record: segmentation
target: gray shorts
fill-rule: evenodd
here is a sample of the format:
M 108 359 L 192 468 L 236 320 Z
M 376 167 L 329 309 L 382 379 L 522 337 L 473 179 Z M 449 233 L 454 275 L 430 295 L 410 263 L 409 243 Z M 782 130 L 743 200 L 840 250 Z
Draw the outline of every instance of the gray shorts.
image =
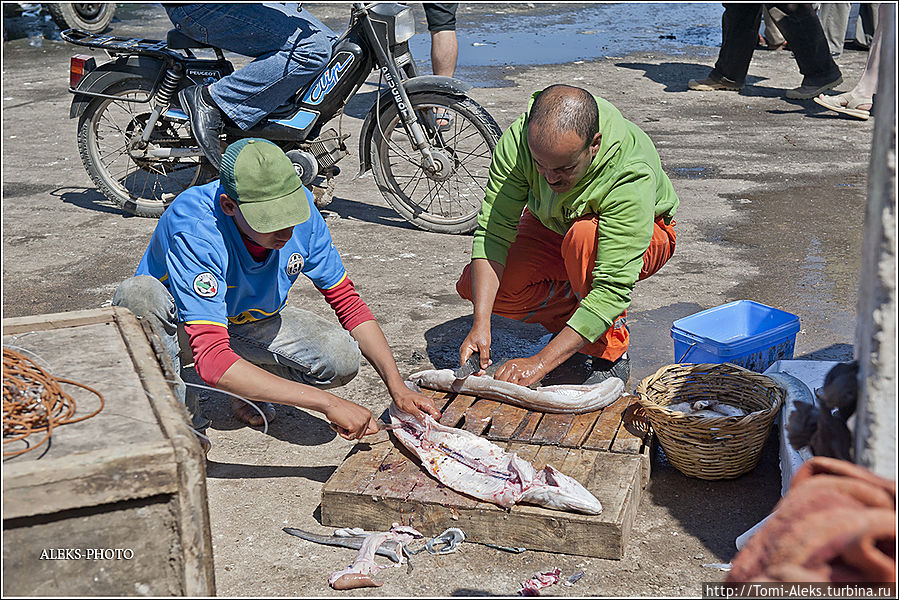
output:
M 427 20 L 429 32 L 448 31 L 456 31 L 456 19 L 455 17 L 458 3 L 423 3 L 423 6 Z

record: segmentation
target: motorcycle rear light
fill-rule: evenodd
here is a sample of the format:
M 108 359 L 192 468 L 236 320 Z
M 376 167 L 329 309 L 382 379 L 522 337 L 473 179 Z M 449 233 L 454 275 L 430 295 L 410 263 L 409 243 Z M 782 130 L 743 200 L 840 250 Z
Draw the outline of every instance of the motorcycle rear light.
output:
M 70 62 L 70 88 L 76 88 L 80 80 L 87 74 L 96 68 L 96 62 L 93 56 L 79 54 L 71 57 Z

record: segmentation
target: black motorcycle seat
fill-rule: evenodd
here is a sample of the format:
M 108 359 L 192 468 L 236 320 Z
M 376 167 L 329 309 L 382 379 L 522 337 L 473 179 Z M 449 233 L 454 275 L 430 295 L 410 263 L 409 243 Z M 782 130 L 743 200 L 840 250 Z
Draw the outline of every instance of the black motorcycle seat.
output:
M 184 34 L 176 29 L 170 29 L 167 34 L 167 46 L 172 49 L 207 48 L 214 47 L 212 46 L 198 41 Z

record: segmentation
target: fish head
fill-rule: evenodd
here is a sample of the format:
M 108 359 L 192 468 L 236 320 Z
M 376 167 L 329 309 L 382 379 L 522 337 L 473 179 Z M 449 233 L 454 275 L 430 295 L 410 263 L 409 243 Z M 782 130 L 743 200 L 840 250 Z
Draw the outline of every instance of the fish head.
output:
M 539 504 L 565 510 L 570 510 L 588 514 L 601 514 L 602 506 L 598 499 L 575 479 L 562 473 L 548 464 L 537 475 L 532 485 L 533 492 L 527 490 L 526 495 L 535 498 L 540 498 Z

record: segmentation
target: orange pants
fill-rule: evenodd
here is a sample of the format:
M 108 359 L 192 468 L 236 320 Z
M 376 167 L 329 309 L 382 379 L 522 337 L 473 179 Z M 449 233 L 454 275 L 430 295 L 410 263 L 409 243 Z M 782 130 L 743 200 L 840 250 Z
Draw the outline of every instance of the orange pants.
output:
M 519 224 L 517 237 L 511 246 L 493 308 L 494 314 L 530 323 L 539 323 L 552 333 L 560 331 L 577 308 L 581 299 L 591 290 L 592 278 L 596 255 L 598 217 L 584 217 L 576 221 L 563 237 L 541 224 L 529 211 L 525 209 Z M 644 255 L 644 264 L 638 279 L 645 279 L 659 270 L 673 254 L 676 242 L 675 221 L 668 225 L 660 218 L 655 221 L 652 239 Z M 614 362 L 627 351 L 629 334 L 626 325 L 626 309 L 615 320 L 612 326 L 594 342 L 583 347 L 580 352 Z M 455 287 L 462 298 L 473 301 L 470 264 L 465 267 Z

